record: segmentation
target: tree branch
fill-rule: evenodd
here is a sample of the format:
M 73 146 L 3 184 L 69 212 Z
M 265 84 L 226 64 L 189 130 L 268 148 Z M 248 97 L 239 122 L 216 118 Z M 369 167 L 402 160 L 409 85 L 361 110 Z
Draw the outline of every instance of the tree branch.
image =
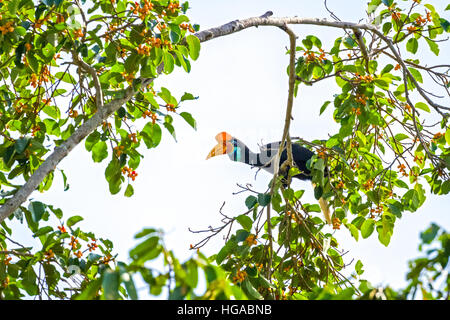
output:
M 290 123 L 292 118 L 292 110 L 293 106 L 295 82 L 296 78 L 295 76 L 296 42 L 296 34 L 286 25 L 279 27 L 288 34 L 290 41 L 290 47 L 289 54 L 290 52 L 289 67 L 289 81 L 288 98 L 286 110 L 285 123 L 282 139 L 275 159 L 274 168 L 275 168 L 271 185 L 270 194 L 272 198 L 279 171 L 279 162 L 282 152 L 285 148 L 285 144 L 287 144 L 286 148 L 287 150 L 287 158 L 286 162 L 282 164 L 282 170 L 288 166 L 293 167 L 293 161 L 291 140 L 289 134 Z M 270 204 L 267 205 L 267 220 L 269 240 L 269 266 L 267 269 L 267 277 L 270 282 L 271 280 L 272 263 L 273 251 L 273 242 L 271 221 Z
M 264 26 L 274 26 L 282 28 L 287 25 L 292 24 L 298 24 L 324 26 L 343 29 L 352 29 L 356 34 L 360 30 L 367 30 L 377 35 L 382 41 L 386 43 L 400 65 L 405 69 L 408 76 L 416 87 L 420 95 L 442 116 L 447 117 L 441 110 L 450 110 L 450 108 L 435 103 L 426 93 L 417 82 L 410 72 L 406 67 L 405 63 L 401 58 L 398 52 L 395 48 L 391 39 L 387 38 L 383 33 L 379 31 L 375 25 L 369 24 L 357 23 L 341 21 L 329 21 L 325 19 L 313 18 L 287 17 L 275 18 L 270 16 L 272 12 L 269 12 L 260 17 L 256 17 L 239 20 L 235 20 L 221 26 L 202 31 L 195 34 L 202 42 L 210 40 L 235 33 L 251 27 Z M 361 50 L 364 56 L 367 54 L 365 46 L 360 44 Z
M 283 29 L 286 25 L 293 24 L 300 24 L 324 26 L 332 27 L 336 28 L 358 30 L 358 29 L 369 30 L 373 32 L 378 31 L 374 25 L 340 21 L 328 21 L 327 19 L 311 18 L 289 17 L 270 17 L 272 13 L 270 11 L 259 17 L 255 17 L 239 20 L 235 20 L 218 27 L 208 29 L 195 34 L 199 39 L 202 42 L 208 41 L 216 38 L 232 34 L 248 28 L 260 26 L 275 26 Z
M 86 71 L 92 76 L 96 93 L 96 100 L 97 110 L 103 110 L 104 105 L 103 98 L 103 90 L 102 92 L 100 81 L 97 72 L 97 70 L 88 64 L 78 57 L 77 53 L 73 50 L 72 53 L 73 59 L 75 64 Z

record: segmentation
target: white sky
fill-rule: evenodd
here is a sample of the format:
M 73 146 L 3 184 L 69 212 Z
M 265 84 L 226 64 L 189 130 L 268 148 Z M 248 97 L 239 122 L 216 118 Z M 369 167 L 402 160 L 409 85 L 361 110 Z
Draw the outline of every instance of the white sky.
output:
M 166 231 L 166 243 L 182 261 L 190 256 L 189 245 L 202 239 L 188 231 L 188 227 L 199 229 L 220 224 L 219 208 L 225 200 L 224 212 L 230 216 L 238 215 L 246 210 L 244 203 L 246 195 L 233 196 L 232 192 L 239 191 L 235 183 L 251 183 L 256 190 L 265 191 L 271 175 L 261 171 L 254 181 L 255 171 L 246 165 L 232 162 L 226 157 L 219 157 L 206 161 L 205 157 L 216 142 L 214 138 L 219 131 L 226 131 L 244 141 L 251 149 L 256 150 L 261 140 L 266 143 L 280 140 L 283 130 L 288 81 L 286 71 L 288 60 L 285 49 L 289 41 L 285 33 L 275 27 L 259 27 L 203 43 L 199 60 L 193 63 L 190 75 L 180 70 L 169 76 L 161 77 L 155 85 L 168 87 L 175 96 L 181 97 L 184 92 L 191 92 L 200 99 L 184 103 L 182 111 L 190 111 L 197 121 L 198 128 L 196 132 L 180 117 L 175 117 L 177 144 L 166 130 L 159 148 L 141 151 L 145 156 L 137 170 L 138 176 L 134 184 L 135 196 L 126 199 L 122 193 L 111 196 L 103 173 L 108 161 L 95 165 L 82 143 L 59 166 L 67 174 L 70 190 L 64 193 L 60 174 L 50 191 L 44 194 L 32 194 L 34 198 L 62 209 L 66 217 L 79 214 L 85 219 L 80 225 L 84 231 L 92 231 L 99 237 L 109 238 L 113 241 L 120 260 L 127 261 L 128 251 L 134 244 L 133 235 L 145 227 L 157 227 Z M 450 231 L 450 197 L 428 196 L 425 204 L 415 213 L 405 213 L 403 218 L 397 222 L 389 248 L 380 244 L 375 233 L 368 239 L 355 242 L 345 227 L 335 233 L 343 248 L 350 251 L 345 256 L 346 261 L 362 259 L 366 271 L 363 276 L 374 284 L 389 284 L 397 288 L 404 285 L 407 261 L 418 255 L 419 232 L 435 222 Z M 193 22 L 200 24 L 202 30 L 237 19 L 261 15 L 271 9 L 275 16 L 292 16 L 329 18 L 322 1 L 288 0 L 281 1 L 191 0 L 188 14 Z M 309 88 L 302 87 L 294 105 L 291 134 L 309 140 L 324 139 L 338 128 L 332 119 L 332 105 L 319 118 L 319 110 L 323 102 L 331 99 L 337 88 L 332 79 Z M 366 0 L 328 0 L 328 6 L 343 20 L 355 21 L 365 17 Z M 339 30 L 306 26 L 294 27 L 301 40 L 310 33 L 320 37 L 325 48 L 330 50 L 336 37 L 342 35 Z M 429 56 L 428 65 L 446 61 L 450 55 L 450 46 L 446 44 L 441 49 L 440 57 Z M 305 189 L 304 202 L 316 203 L 309 182 L 296 182 L 294 186 Z M 208 255 L 215 253 L 222 244 L 220 236 L 202 250 Z M 435 0 L 427 2 L 434 4 L 442 12 L 446 1 Z M 18 231 L 21 237 L 29 233 Z M 418 57 L 423 56 L 419 48 Z

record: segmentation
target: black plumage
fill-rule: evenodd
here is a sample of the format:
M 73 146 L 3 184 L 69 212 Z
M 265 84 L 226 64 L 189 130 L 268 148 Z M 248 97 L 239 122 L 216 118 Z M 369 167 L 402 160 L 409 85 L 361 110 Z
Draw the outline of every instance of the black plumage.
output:
M 261 147 L 259 153 L 254 153 L 241 141 L 235 138 L 230 141 L 234 147 L 234 151 L 228 154 L 231 160 L 245 163 L 255 167 L 261 168 L 273 174 L 273 164 L 281 144 L 280 142 L 275 142 L 267 144 Z M 307 162 L 311 159 L 314 154 L 312 151 L 293 142 L 292 147 L 292 154 L 295 165 L 300 171 L 300 173 L 292 177 L 302 180 L 311 180 L 311 173 L 307 166 Z M 279 163 L 280 167 L 287 159 L 287 150 L 285 147 L 281 154 Z

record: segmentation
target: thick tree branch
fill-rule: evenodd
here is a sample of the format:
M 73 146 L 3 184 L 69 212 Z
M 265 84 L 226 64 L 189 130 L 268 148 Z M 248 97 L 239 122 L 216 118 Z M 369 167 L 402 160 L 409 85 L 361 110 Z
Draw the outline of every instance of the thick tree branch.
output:
M 339 21 L 329 21 L 325 19 L 313 18 L 287 17 L 270 17 L 272 13 L 270 11 L 259 17 L 255 17 L 239 20 L 235 20 L 218 27 L 208 29 L 195 34 L 200 40 L 202 42 L 208 41 L 220 37 L 229 35 L 243 30 L 248 28 L 260 26 L 274 26 L 282 28 L 290 24 L 301 24 L 323 26 L 345 29 L 349 29 L 356 30 L 360 29 L 365 30 L 369 30 L 373 32 L 378 31 L 374 25 Z

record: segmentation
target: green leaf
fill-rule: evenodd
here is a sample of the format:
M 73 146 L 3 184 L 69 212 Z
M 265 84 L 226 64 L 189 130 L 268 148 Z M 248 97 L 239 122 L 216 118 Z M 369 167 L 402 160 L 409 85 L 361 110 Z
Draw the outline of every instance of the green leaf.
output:
M 239 223 L 245 230 L 250 232 L 252 227 L 253 222 L 250 217 L 249 217 L 246 215 L 239 215 L 236 219 Z
M 46 263 L 41 266 L 43 267 L 45 274 L 45 278 L 46 284 L 48 287 L 49 288 L 55 288 L 58 283 L 58 282 L 60 279 L 60 275 L 58 271 L 56 269 L 55 265 Z
M 32 139 L 26 138 L 21 138 L 17 139 L 14 146 L 16 151 L 18 154 L 22 154 L 28 146 L 31 140 Z
M 321 158 L 317 159 L 317 160 L 314 165 L 314 169 L 318 170 L 319 171 L 324 172 L 325 167 L 325 163 L 323 159 Z
M 192 288 L 196 288 L 198 283 L 198 268 L 197 263 L 196 261 L 191 259 L 192 260 L 188 260 L 185 264 L 187 273 L 186 278 L 186 283 Z
M 155 259 L 159 254 L 160 253 L 159 238 L 158 236 L 152 236 L 141 243 L 139 244 L 131 250 L 129 252 L 130 257 L 134 260 L 138 260 L 141 262 L 143 262 Z
M 120 276 L 119 272 L 108 269 L 106 269 L 103 274 L 102 286 L 104 291 L 104 295 L 105 299 L 110 300 L 114 300 L 119 298 L 120 297 L 119 292 L 119 286 L 120 280 L 119 282 Z
M 85 147 L 87 151 L 91 151 L 93 147 L 100 139 L 101 134 L 97 131 L 94 131 L 87 137 L 85 143 Z
M 124 118 L 126 115 L 126 111 L 124 107 L 120 107 L 117 111 L 117 114 L 119 118 Z
M 27 60 L 30 66 L 34 73 L 38 73 L 39 71 L 39 65 L 40 65 L 38 60 L 35 55 L 31 54 L 31 51 L 27 53 Z
M 216 257 L 216 263 L 219 265 L 223 262 L 228 255 L 236 248 L 238 244 L 236 240 L 233 238 L 231 238 L 219 252 Z
M 28 208 L 31 213 L 32 220 L 35 222 L 39 222 L 41 219 L 45 211 L 46 205 L 41 202 L 37 201 L 33 201 L 29 204 Z
M 417 82 L 422 83 L 423 83 L 423 79 L 421 73 L 416 69 L 410 67 L 409 69 L 408 67 L 408 69 L 416 80 Z
M 381 76 L 385 74 L 390 72 L 394 67 L 392 64 L 387 64 L 382 70 L 380 74 Z
M 351 48 L 355 47 L 357 44 L 355 40 L 351 37 L 346 37 L 343 43 L 346 47 L 350 49 Z
M 14 16 L 15 16 L 17 11 L 19 7 L 20 0 L 10 0 L 6 3 L 8 4 L 8 9 L 10 14 Z
M 107 57 L 107 62 L 109 63 L 113 63 L 116 61 L 118 52 L 117 49 L 117 42 L 113 41 L 105 48 L 105 53 Z
M 450 32 L 450 22 L 448 20 L 441 18 L 439 19 L 440 23 L 441 26 L 445 32 Z
M 450 147 L 450 126 L 446 131 L 445 135 L 445 139 L 448 146 L 449 145 Z
M 361 234 L 364 239 L 368 238 L 373 232 L 375 228 L 375 221 L 372 219 L 369 219 L 365 220 L 361 227 Z
M 440 227 L 434 223 L 432 223 L 430 227 L 426 230 L 420 234 L 420 237 L 424 243 L 429 244 L 435 239 L 440 229 Z
M 377 227 L 378 234 L 378 238 L 380 242 L 381 243 L 385 246 L 387 247 L 389 245 L 391 236 L 392 235 L 387 232 L 386 233 L 382 227 Z
M 181 112 L 180 115 L 189 125 L 195 129 L 197 129 L 196 126 L 196 121 L 192 116 L 190 113 L 186 112 Z
M 376 227 L 378 234 L 378 238 L 380 242 L 381 243 L 386 246 L 388 246 L 390 242 L 393 231 L 394 224 L 391 216 L 384 214 L 382 217 L 381 221 L 377 223 L 377 227 Z
M 156 68 L 152 61 L 149 59 L 144 59 L 145 62 L 142 67 L 140 71 L 140 73 L 141 77 L 150 78 L 156 77 L 157 75 Z
M 86 288 L 81 292 L 81 294 L 76 296 L 75 299 L 78 300 L 92 300 L 96 298 L 97 294 L 101 288 L 102 284 L 100 277 L 99 279 L 93 280 L 87 284 Z
M 62 81 L 73 85 L 77 83 L 79 81 L 77 81 L 67 72 L 57 72 L 55 75 L 56 78 L 62 80 Z
M 217 267 L 210 265 L 206 265 L 206 266 L 204 269 L 205 277 L 208 284 L 216 280 L 218 275 Z
M 52 60 L 55 54 L 55 47 L 49 43 L 47 43 L 47 45 L 43 48 L 42 49 L 42 53 L 47 59 L 44 60 L 50 61 Z
M 163 54 L 164 71 L 166 74 L 170 74 L 174 69 L 175 60 L 171 53 L 164 51 Z
M 263 206 L 267 206 L 270 202 L 271 198 L 270 194 L 264 194 L 260 193 L 259 195 L 258 193 L 258 203 Z
M 71 227 L 77 223 L 83 220 L 84 220 L 83 217 L 76 215 L 78 216 L 73 216 L 68 219 L 66 223 L 68 227 Z
M 250 281 L 246 278 L 243 283 L 243 286 L 251 298 L 259 300 L 263 300 L 264 299 L 262 295 L 256 290 Z
M 60 118 L 60 111 L 58 107 L 54 106 L 47 105 L 43 107 L 42 111 L 52 118 L 56 120 L 59 120 Z
M 171 122 L 164 122 L 164 126 L 169 132 L 175 140 L 176 141 L 177 141 L 176 136 L 175 129 L 173 125 L 172 126 Z M 169 116 L 166 116 L 166 121 L 168 117 Z
M 138 297 L 136 288 L 133 280 L 130 274 L 128 273 L 125 273 L 121 274 L 121 279 L 122 281 L 125 285 L 125 287 L 129 296 L 132 300 L 138 300 Z
M 363 264 L 359 259 L 355 265 L 355 270 L 358 275 L 362 275 L 364 272 L 363 268 L 362 270 L 363 266 Z
M 327 107 L 331 102 L 332 101 L 326 101 L 322 106 L 320 109 L 320 111 L 319 115 L 320 115 L 325 111 Z
M 129 183 L 125 191 L 125 197 L 130 197 L 134 194 L 134 190 L 132 185 L 130 184 Z
M 406 50 L 414 54 L 417 52 L 418 48 L 418 40 L 415 38 L 413 37 L 409 39 L 406 45 Z
M 109 189 L 112 194 L 116 194 L 120 191 L 122 182 L 124 179 L 121 173 L 121 169 L 119 161 L 115 158 L 113 158 L 108 165 L 105 170 L 105 177 L 109 184 Z
M 176 61 L 174 62 L 178 65 L 181 65 L 185 71 L 189 73 L 191 69 L 191 66 L 189 61 L 180 51 L 176 50 L 174 52 L 176 56 Z M 186 52 L 186 56 L 188 56 L 188 52 Z M 178 47 L 181 48 L 185 48 L 183 47 Z
M 58 208 L 54 208 L 54 206 L 50 205 L 46 206 L 49 208 L 58 219 L 62 219 L 63 215 L 63 214 L 62 210 Z
M 107 145 L 105 141 L 98 141 L 92 148 L 92 158 L 94 162 L 100 162 L 107 158 L 108 156 L 108 150 Z
M 197 97 L 196 97 L 190 93 L 185 92 L 181 98 L 180 100 L 181 102 L 187 100 L 194 100 L 199 98 Z
M 33 264 L 29 264 L 26 268 L 21 275 L 23 280 L 22 281 L 23 288 L 24 288 L 27 293 L 31 296 L 39 294 L 38 293 L 38 288 L 36 282 L 37 276 L 33 268 Z
M 240 229 L 236 231 L 236 234 L 235 239 L 237 242 L 241 242 L 245 241 L 250 234 L 247 230 Z
M 348 228 L 351 234 L 355 239 L 357 242 L 359 239 L 359 231 L 356 226 L 355 226 L 352 224 L 347 224 L 347 228 Z
M 49 226 L 45 226 L 45 227 L 40 228 L 38 231 L 33 234 L 33 237 L 38 237 L 46 234 L 53 231 L 53 228 Z
M 144 237 L 150 234 L 153 234 L 158 232 L 159 231 L 153 228 L 144 228 L 144 229 L 135 235 L 134 238 L 137 239 Z
M 378 66 L 378 62 L 374 60 L 373 60 L 369 62 L 369 73 L 374 74 L 376 71 Z
M 189 49 L 189 53 L 190 55 L 193 60 L 197 60 L 199 56 L 200 52 L 200 41 L 196 36 L 192 35 L 188 35 L 186 38 L 186 41 L 188 45 Z
M 384 35 L 387 35 L 390 31 L 392 28 L 392 24 L 391 22 L 387 22 L 383 24 L 383 28 L 382 28 Z
M 388 207 L 389 207 L 391 213 L 400 218 L 401 218 L 402 214 L 402 208 L 401 203 L 397 201 L 393 201 L 392 203 L 388 203 Z
M 304 45 L 307 50 L 311 50 L 313 45 L 312 41 L 310 39 L 306 38 L 307 39 L 302 40 L 302 44 Z
M 409 137 L 409 136 L 403 133 L 399 133 L 395 135 L 395 140 L 400 141 L 405 140 L 403 139 L 408 139 Z
M 374 79 L 373 83 L 380 88 L 384 90 L 389 90 L 389 83 L 390 83 L 386 77 L 381 77 L 383 78 L 378 78 Z
M 322 197 L 323 193 L 323 187 L 319 185 L 317 185 L 314 189 L 314 196 L 316 200 L 318 200 Z
M 255 196 L 251 195 L 247 197 L 245 201 L 245 204 L 249 210 L 250 209 L 252 208 L 257 204 L 258 200 Z
M 143 138 L 144 142 L 148 149 L 153 148 L 155 148 L 160 143 L 162 134 L 162 131 L 160 127 L 157 123 L 153 124 L 154 123 L 148 122 L 144 127 L 140 133 Z
M 419 208 L 420 204 L 420 200 L 418 191 L 413 189 L 411 189 L 405 193 L 402 198 L 402 203 L 406 206 L 409 211 L 414 212 Z
M 124 63 L 124 66 L 125 70 L 128 74 L 132 74 L 136 71 L 138 70 L 139 65 L 139 61 L 140 57 L 136 52 L 132 52 L 127 58 Z
M 431 51 L 437 56 L 438 56 L 440 51 L 439 47 L 437 43 L 433 41 L 428 39 L 429 38 L 425 38 L 425 39 L 428 44 Z
M 339 145 L 340 143 L 340 137 L 339 135 L 335 135 L 335 136 L 330 137 L 326 143 L 326 147 L 328 148 L 332 148 Z
M 419 102 L 415 104 L 415 108 L 423 110 L 429 113 L 430 111 L 430 109 L 427 104 L 426 104 L 422 102 Z
M 170 29 L 169 36 L 170 40 L 172 43 L 176 43 L 180 40 L 181 36 L 179 32 L 179 26 L 177 30 L 171 26 L 171 31 Z
M 315 212 L 319 213 L 322 212 L 320 206 L 317 204 L 309 205 L 305 204 L 304 206 L 307 212 Z

